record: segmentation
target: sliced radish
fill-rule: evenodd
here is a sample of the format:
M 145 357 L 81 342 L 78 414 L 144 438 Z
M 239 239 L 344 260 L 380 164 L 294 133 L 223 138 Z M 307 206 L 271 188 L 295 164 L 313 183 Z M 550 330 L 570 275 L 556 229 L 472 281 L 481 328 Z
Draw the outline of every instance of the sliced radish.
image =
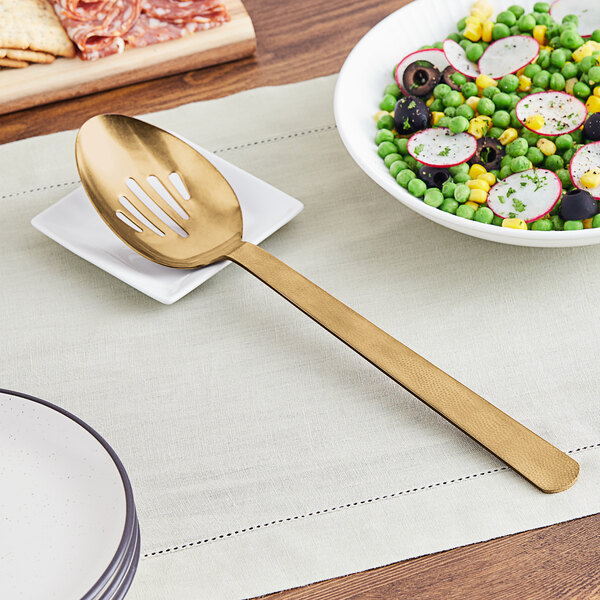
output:
M 487 202 L 490 209 L 498 216 L 505 218 L 519 218 L 527 222 L 535 221 L 548 214 L 554 207 L 562 195 L 562 184 L 559 178 L 554 172 L 543 169 L 531 169 L 511 175 L 495 184 L 488 193 Z
M 408 66 L 414 62 L 420 61 L 424 61 L 436 67 L 441 73 L 449 64 L 442 49 L 423 49 L 412 53 L 403 58 L 397 66 L 395 72 L 396 83 L 405 95 L 411 95 L 408 91 L 404 89 L 403 82 L 403 78 L 404 72 Z
M 600 185 L 591 189 L 584 186 L 581 182 L 581 177 L 591 170 L 600 170 L 600 141 L 587 144 L 581 148 L 574 154 L 569 167 L 571 180 L 577 188 L 588 191 L 595 199 L 600 199 Z
M 448 128 L 431 128 L 415 133 L 408 141 L 407 150 L 418 161 L 428 166 L 437 167 L 449 167 L 458 165 L 470 160 L 477 150 L 477 138 L 467 133 L 454 134 Z
M 552 17 L 557 23 L 561 23 L 563 18 L 567 15 L 572 14 L 576 15 L 579 19 L 578 30 L 580 34 L 585 37 L 590 37 L 594 30 L 600 28 L 600 4 L 595 0 L 557 0 L 552 4 L 550 12 Z
M 572 96 L 564 92 L 548 91 L 529 95 L 519 101 L 516 106 L 516 116 L 522 125 L 538 134 L 548 136 L 556 136 L 566 134 L 576 130 L 584 123 L 587 116 L 587 109 L 584 103 Z M 527 118 L 541 115 L 546 123 L 539 129 L 533 129 L 527 125 Z
M 455 41 L 448 39 L 443 42 L 443 51 L 447 60 L 454 69 L 459 72 L 468 77 L 475 78 L 481 74 L 476 63 L 469 60 L 466 55 L 466 51 Z
M 516 35 L 503 38 L 496 41 L 489 45 L 479 60 L 478 64 L 478 68 L 480 72 L 489 76 L 494 79 L 500 79 L 506 75 L 514 73 L 536 60 L 539 54 L 540 46 L 538 42 L 532 37 L 520 35 Z

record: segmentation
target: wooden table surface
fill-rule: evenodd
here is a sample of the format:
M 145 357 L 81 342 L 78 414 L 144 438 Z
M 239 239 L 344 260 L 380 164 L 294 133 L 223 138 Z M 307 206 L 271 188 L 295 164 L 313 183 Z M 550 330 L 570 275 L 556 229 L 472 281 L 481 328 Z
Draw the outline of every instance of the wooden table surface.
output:
M 68 101 L 0 116 L 0 143 L 78 127 L 90 116 L 103 112 L 117 112 L 134 115 L 177 106 L 188 102 L 219 97 L 253 87 L 289 83 L 338 72 L 350 48 L 377 22 L 410 0 L 330 0 L 323 2 L 316 0 L 244 0 L 256 28 L 258 49 L 254 57 L 235 62 Z M 373 600 L 384 599 L 507 600 L 600 599 L 600 514 L 577 520 L 415 559 L 269 596 L 270 600 Z

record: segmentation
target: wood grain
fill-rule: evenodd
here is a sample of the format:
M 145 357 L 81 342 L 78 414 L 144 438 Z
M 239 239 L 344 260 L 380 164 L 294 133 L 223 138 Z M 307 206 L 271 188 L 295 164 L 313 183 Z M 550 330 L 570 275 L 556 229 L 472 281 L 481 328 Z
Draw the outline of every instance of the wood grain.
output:
M 159 110 L 194 101 L 219 97 L 253 87 L 283 84 L 337 72 L 350 49 L 376 23 L 409 0 L 363 0 L 359 3 L 340 0 L 293 2 L 289 0 L 245 0 L 245 5 L 253 20 L 259 46 L 255 56 L 235 62 L 172 76 L 157 80 L 7 115 L 0 116 L 0 143 L 36 135 L 78 127 L 89 117 L 102 112 L 119 112 L 132 115 Z M 273 595 L 269 600 L 489 600 L 600 600 L 600 514 L 590 517 L 416 559 Z

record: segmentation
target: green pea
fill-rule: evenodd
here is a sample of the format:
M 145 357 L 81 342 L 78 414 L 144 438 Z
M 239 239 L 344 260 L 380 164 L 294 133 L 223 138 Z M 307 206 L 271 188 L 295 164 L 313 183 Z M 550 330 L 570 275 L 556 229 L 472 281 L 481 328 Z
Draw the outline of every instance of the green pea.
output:
M 425 195 L 424 196 L 424 202 L 430 206 L 437 208 L 443 203 L 444 197 L 442 193 L 439 189 L 435 188 L 426 189 L 425 183 L 418 179 L 414 179 L 409 185 L 409 192 L 418 197 Z M 411 191 L 411 185 L 417 192 L 417 193 Z M 423 184 L 423 186 L 417 185 L 417 182 Z
M 391 94 L 386 94 L 381 101 L 379 106 L 381 110 L 390 111 L 394 110 L 397 101 L 396 97 Z
M 535 12 L 539 12 L 548 13 L 550 10 L 550 4 L 546 2 L 536 2 L 534 5 L 533 9 Z
M 592 227 L 595 228 L 596 228 L 600 227 L 600 213 L 593 217 L 592 223 Z M 599 31 L 600 33 L 600 29 L 595 31 Z
M 442 128 L 449 128 L 451 118 L 447 116 L 443 116 L 439 121 L 438 120 L 437 127 Z
M 538 12 L 535 16 L 536 16 L 536 23 L 539 25 L 543 25 L 547 27 L 553 22 L 552 18 L 549 14 L 541 12 L 542 13 Z
M 484 88 L 482 92 L 481 93 L 483 97 L 489 99 L 487 100 L 491 100 L 496 94 L 501 94 L 500 90 L 494 85 L 489 85 L 488 87 Z
M 407 163 L 402 160 L 397 160 L 391 164 L 389 168 L 390 173 L 392 177 L 396 178 L 400 172 L 406 169 L 407 169 Z
M 418 170 L 420 163 L 417 162 L 415 158 L 410 155 L 406 155 L 403 159 L 407 164 L 409 169 L 415 172 Z
M 454 198 L 454 195 L 457 184 L 450 180 L 448 180 L 443 184 L 442 188 L 442 192 L 445 198 Z
M 468 105 L 464 104 L 462 105 L 456 109 L 456 116 L 460 116 L 465 118 L 469 120 L 473 118 L 475 114 L 474 110 Z
M 580 230 L 584 229 L 583 222 L 580 220 L 570 220 L 564 222 L 564 230 L 567 231 Z
M 502 23 L 510 27 L 516 24 L 517 18 L 515 14 L 511 11 L 507 10 L 508 11 L 503 11 L 498 14 L 496 19 L 497 23 Z
M 393 142 L 394 138 L 393 132 L 387 129 L 381 129 L 376 132 L 375 138 L 375 143 L 378 145 L 384 142 Z M 394 146 L 394 153 L 396 149 Z
M 576 27 L 578 26 L 579 22 L 578 17 L 574 14 L 569 14 L 562 18 L 562 24 L 565 25 L 569 23 L 571 23 Z
M 451 91 L 452 91 L 452 88 L 448 85 L 444 83 L 439 83 L 441 84 L 436 85 L 434 89 L 433 90 L 433 94 L 434 98 L 439 99 L 443 98 L 446 95 Z
M 452 73 L 452 75 L 450 75 L 450 79 L 457 85 L 462 85 L 467 82 L 467 78 L 461 73 L 456 72 L 458 73 Z
M 510 36 L 511 32 L 509 26 L 503 23 L 496 23 L 492 29 L 492 39 L 495 40 L 501 39 Z
M 478 95 L 479 91 L 477 85 L 473 82 L 468 81 L 461 86 L 461 91 L 464 97 L 467 98 Z
M 391 95 L 395 97 L 397 100 L 402 94 L 402 93 L 399 87 L 396 83 L 391 83 L 386 86 L 384 90 L 384 95 Z
M 493 174 L 496 179 L 500 178 L 499 177 L 499 170 L 491 169 L 493 170 L 489 170 L 488 172 Z
M 563 186 L 563 189 L 567 190 L 571 188 L 572 184 L 569 171 L 563 168 L 556 171 L 556 173 L 560 180 Z
M 451 214 L 455 214 L 459 206 L 458 202 L 452 198 L 445 198 L 439 208 L 443 211 Z
M 390 167 L 394 162 L 402 160 L 402 156 L 400 154 L 396 153 L 392 153 L 390 154 L 385 156 L 384 159 L 384 163 L 389 170 Z
M 599 82 L 600 84 L 600 66 L 595 66 L 589 69 L 587 76 L 588 75 L 589 84 L 593 86 L 598 84 Z
M 443 42 L 436 42 L 433 44 L 433 48 L 436 49 L 443 49 Z
M 391 131 L 394 127 L 394 120 L 392 116 L 388 114 L 380 116 L 377 122 L 377 128 L 382 130 L 386 129 Z
M 489 116 L 493 115 L 496 109 L 493 101 L 487 98 L 481 98 L 477 104 L 477 113 L 484 115 Z
M 467 39 L 463 39 L 459 44 L 465 51 L 474 43 Z
M 396 146 L 393 142 L 389 141 L 382 141 L 378 146 L 377 150 L 378 154 L 381 158 L 385 158 L 388 154 L 396 153 Z
M 449 34 L 448 35 L 446 39 L 449 39 L 458 43 L 460 42 L 462 38 L 461 38 L 460 34 L 453 32 Z
M 452 118 L 456 115 L 456 111 L 457 109 L 453 106 L 449 106 L 444 109 L 444 112 L 446 116 Z
M 553 66 L 552 64 L 548 67 L 547 71 L 552 75 L 556 73 L 559 73 L 560 71 L 559 67 Z
M 540 87 L 532 86 L 531 90 L 530 91 L 531 94 L 541 93 L 546 91 L 545 89 Z
M 586 73 L 587 74 L 590 69 L 597 64 L 596 59 L 592 56 L 585 56 L 579 63 L 579 68 L 582 73 Z
M 510 28 L 511 34 L 512 35 L 522 35 L 522 33 L 518 25 L 515 25 Z
M 537 23 L 534 15 L 530 14 L 523 14 L 519 19 L 517 24 L 521 32 L 530 32 L 533 30 Z
M 551 76 L 548 71 L 542 70 L 534 76 L 532 80 L 532 84 L 537 87 L 541 88 L 545 90 L 548 88 L 550 82 Z
M 470 180 L 471 178 L 468 173 L 459 173 L 453 177 L 455 183 L 465 183 L 465 182 Z
M 589 86 L 585 83 L 578 81 L 573 87 L 573 94 L 577 97 L 581 99 L 587 99 L 590 94 L 591 94 L 591 90 Z
M 408 153 L 407 146 L 408 142 L 408 138 L 398 138 L 396 141 L 396 145 L 399 151 L 402 155 L 407 155 Z
M 459 32 L 465 29 L 466 27 L 466 21 L 467 17 L 462 17 L 457 23 L 457 29 Z
M 554 73 L 551 77 L 549 85 L 549 89 L 557 91 L 561 91 L 565 89 L 566 82 L 564 76 L 560 73 Z
M 519 80 L 517 76 L 511 74 L 503 76 L 499 82 L 498 86 L 502 92 L 509 93 L 513 93 L 517 91 L 519 84 Z
M 473 43 L 466 52 L 466 55 L 468 59 L 476 63 L 482 55 L 484 50 L 480 43 Z
M 581 129 L 577 129 L 570 134 L 576 144 L 580 144 L 583 143 L 583 132 Z
M 463 182 L 464 183 L 459 183 L 455 184 L 453 197 L 456 201 L 461 203 L 466 202 L 471 194 L 471 188 Z M 465 175 L 462 172 L 461 175 Z
M 455 116 L 450 122 L 449 128 L 453 133 L 458 134 L 467 131 L 469 127 L 469 121 L 465 117 L 459 116 Z
M 434 112 L 443 112 L 444 108 L 444 106 L 442 100 L 438 98 L 439 99 L 434 99 L 432 103 L 429 107 L 430 111 Z
M 576 151 L 575 148 L 570 148 L 563 153 L 563 158 L 566 164 L 570 163 Z
M 525 156 L 530 160 L 533 165 L 537 165 L 541 164 L 544 160 L 544 156 L 542 152 L 536 147 L 530 147 L 527 151 Z
M 564 167 L 564 159 L 559 155 L 555 154 L 553 155 L 547 156 L 544 162 L 544 166 L 548 169 L 555 172 Z
M 529 146 L 535 146 L 540 137 L 539 135 L 531 131 L 524 128 L 520 134 L 523 139 L 527 142 Z
M 577 76 L 579 70 L 577 64 L 572 62 L 566 62 L 562 68 L 561 73 L 565 79 L 569 79 Z
M 553 215 L 551 218 L 552 223 L 555 230 L 563 230 L 564 224 L 564 220 L 557 215 Z
M 499 92 L 492 97 L 493 102 L 496 108 L 501 110 L 503 109 L 510 108 L 511 104 L 511 96 L 508 94 L 503 92 Z
M 456 107 L 460 106 L 462 104 L 462 100 L 461 96 L 459 92 L 454 90 L 453 89 L 442 98 L 442 101 L 445 107 L 451 106 Z
M 511 120 L 510 126 L 517 129 L 521 127 L 521 124 L 516 115 L 516 111 L 514 109 L 509 112 Z
M 460 217 L 468 220 L 472 220 L 474 216 L 475 212 L 473 208 L 467 205 L 461 204 L 457 209 L 455 214 Z
M 523 75 L 525 75 L 525 77 L 529 77 L 531 79 L 535 74 L 540 72 L 542 69 L 542 67 L 536 63 L 531 63 L 527 65 L 523 71 Z
M 510 166 L 502 166 L 500 170 L 500 179 L 504 179 L 514 173 L 513 172 Z
M 560 41 L 561 45 L 568 49 L 573 50 L 579 48 L 584 42 L 583 38 L 578 34 L 576 30 L 566 29 L 561 33 L 560 37 Z
M 547 68 L 550 64 L 550 53 L 549 51 L 545 49 L 540 51 L 538 58 L 536 62 L 539 66 L 543 69 Z
M 490 137 L 495 139 L 499 139 L 503 133 L 503 128 L 499 127 L 492 127 L 488 130 L 487 135 L 487 137 Z
M 573 147 L 574 141 L 570 134 L 564 134 L 566 135 L 561 135 L 557 137 L 554 141 L 558 151 L 563 152 L 568 149 Z
M 510 109 L 514 109 L 520 100 L 522 98 L 517 94 L 510 94 L 511 103 L 510 105 Z
M 524 138 L 517 138 L 506 146 L 506 151 L 509 156 L 514 157 L 518 157 L 523 156 L 527 153 L 528 145 Z M 512 160 L 511 163 L 512 166 Z
M 510 155 L 506 154 L 505 155 L 501 160 L 501 167 L 510 166 L 511 160 L 512 162 L 512 158 Z
M 521 17 L 524 14 L 525 10 L 522 6 L 518 5 L 513 5 L 508 8 L 509 11 L 513 12 L 517 18 L 517 19 Z
M 536 221 L 532 224 L 531 229 L 535 231 L 549 231 L 553 230 L 553 222 L 549 219 L 541 219 Z
M 532 162 L 524 156 L 517 156 L 512 159 L 510 167 L 512 172 L 515 173 L 521 172 L 532 168 Z
M 550 39 L 558 35 L 559 36 L 562 31 L 561 25 L 553 21 L 547 27 L 546 36 L 549 40 Z
M 550 57 L 550 64 L 555 67 L 559 68 L 559 69 L 563 67 L 566 62 L 566 58 L 562 48 L 558 48 L 553 50 Z
M 407 188 L 410 181 L 416 178 L 415 174 L 411 169 L 406 169 L 399 172 L 396 178 L 398 184 L 405 188 Z
M 477 210 L 474 215 L 474 220 L 483 223 L 488 224 L 492 223 L 494 217 L 494 213 L 488 207 L 484 206 L 480 206 Z
M 448 169 L 451 176 L 454 177 L 459 174 L 462 173 L 467 173 L 468 175 L 469 169 L 469 165 L 465 163 L 464 163 L 451 167 Z
M 494 216 L 492 223 L 492 225 L 497 226 L 502 226 L 503 220 L 504 220 L 503 218 L 498 216 Z
M 591 36 L 591 39 L 596 42 L 600 43 L 600 29 L 595 29 L 597 30 L 594 30 Z

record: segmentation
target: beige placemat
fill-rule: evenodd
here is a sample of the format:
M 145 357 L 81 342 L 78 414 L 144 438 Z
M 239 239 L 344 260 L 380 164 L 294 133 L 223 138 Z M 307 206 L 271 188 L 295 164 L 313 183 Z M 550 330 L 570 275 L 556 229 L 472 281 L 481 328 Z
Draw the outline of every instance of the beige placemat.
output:
M 0 381 L 3 386 L 37 395 L 71 410 L 100 431 L 118 451 L 132 479 L 142 530 L 143 558 L 129 598 L 143 600 L 171 598 L 242 599 L 597 512 L 600 508 L 600 377 L 599 361 L 600 247 L 547 250 L 502 246 L 466 237 L 433 224 L 407 210 L 364 176 L 346 153 L 336 131 L 331 107 L 334 77 L 277 88 L 266 88 L 151 115 L 150 121 L 171 128 L 302 200 L 306 210 L 263 244 L 270 251 L 580 461 L 581 479 L 567 492 L 551 496 L 539 492 L 252 277 L 233 265 L 173 306 L 159 305 L 65 250 L 33 229 L 28 220 L 76 185 L 72 131 L 0 147 L 2 214 L 0 229 Z

